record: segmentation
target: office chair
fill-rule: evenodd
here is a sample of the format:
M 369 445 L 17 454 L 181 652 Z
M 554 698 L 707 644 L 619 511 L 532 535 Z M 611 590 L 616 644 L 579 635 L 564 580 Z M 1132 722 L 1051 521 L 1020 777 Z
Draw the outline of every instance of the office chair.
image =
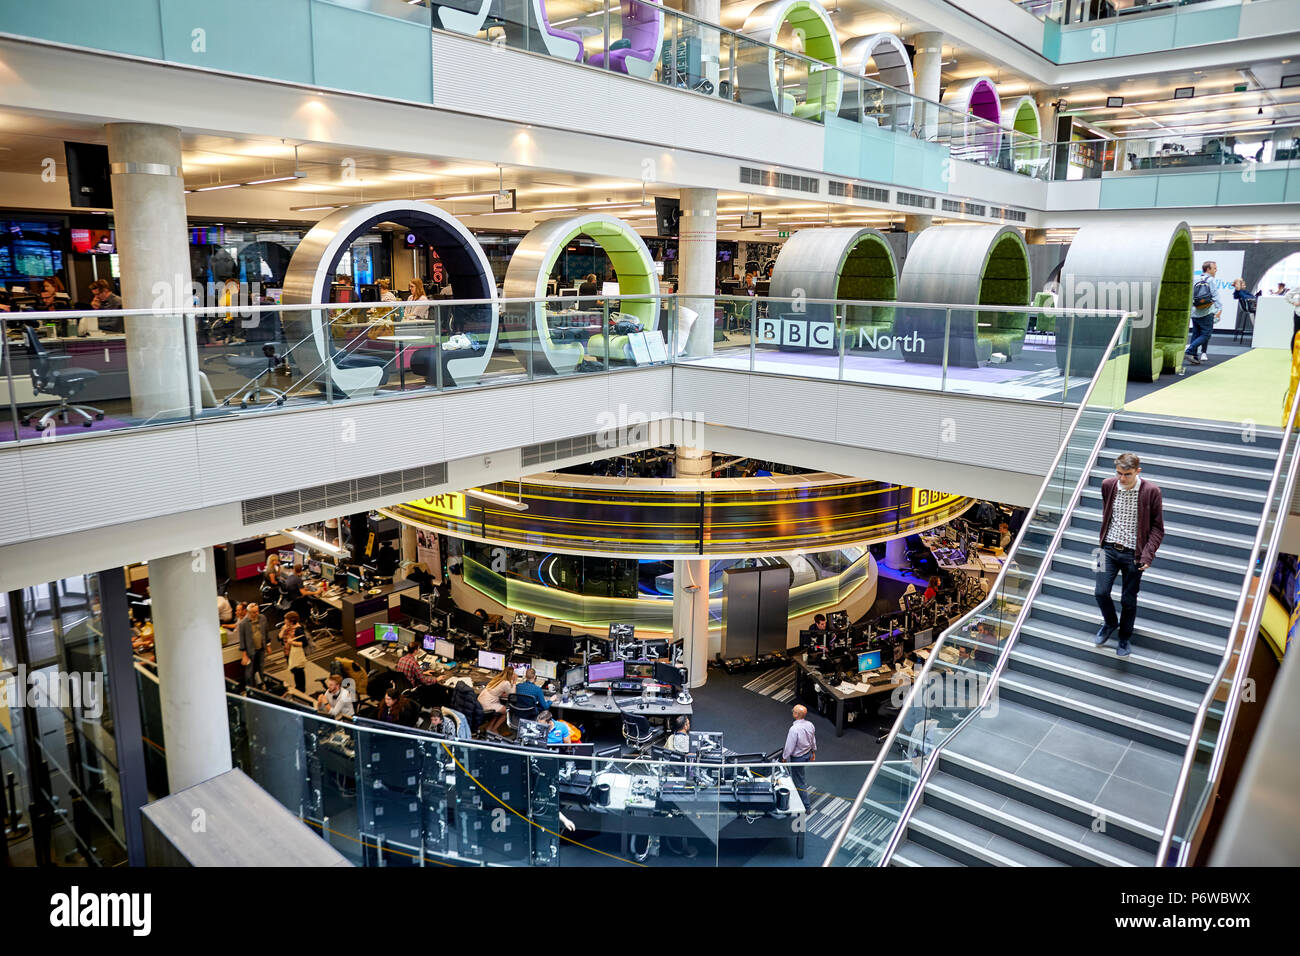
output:
M 643 752 L 659 736 L 652 728 L 647 717 L 643 715 L 624 713 L 622 717 L 622 734 L 627 745 L 639 753 Z
M 64 425 L 69 424 L 69 411 L 81 417 L 83 427 L 91 427 L 92 420 L 104 420 L 104 411 L 93 407 L 71 404 L 70 400 L 98 377 L 98 373 L 90 369 L 74 367 L 57 367 L 69 359 L 67 355 L 51 355 L 41 343 L 34 328 L 26 326 L 24 330 L 30 354 L 30 374 L 33 390 L 37 394 L 53 394 L 60 398 L 59 404 L 42 408 L 22 416 L 21 423 L 26 427 L 39 415 L 38 427 L 43 431 L 55 416 L 60 417 Z
M 539 705 L 537 699 L 531 695 L 512 693 L 506 696 L 507 710 L 506 726 L 517 732 L 520 719 L 534 720 L 539 712 Z

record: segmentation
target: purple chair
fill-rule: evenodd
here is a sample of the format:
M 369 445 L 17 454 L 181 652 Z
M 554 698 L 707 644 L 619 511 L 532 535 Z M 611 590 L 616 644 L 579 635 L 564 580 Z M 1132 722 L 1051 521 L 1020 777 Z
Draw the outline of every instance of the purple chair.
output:
M 608 69 L 645 79 L 651 79 L 663 39 L 663 10 L 657 3 L 641 2 L 637 0 L 624 0 L 622 5 L 621 38 L 608 52 Z M 606 53 L 602 52 L 591 56 L 588 61 L 592 66 L 606 67 Z
M 544 0 L 532 0 L 533 21 L 541 36 L 542 41 L 548 53 L 552 56 L 581 63 L 584 59 L 584 50 L 583 39 L 578 35 L 551 25 L 546 12 Z

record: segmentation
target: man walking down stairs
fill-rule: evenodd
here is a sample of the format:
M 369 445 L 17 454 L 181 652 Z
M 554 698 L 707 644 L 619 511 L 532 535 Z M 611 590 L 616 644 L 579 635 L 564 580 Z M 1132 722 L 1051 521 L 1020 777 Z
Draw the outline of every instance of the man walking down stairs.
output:
M 1137 598 L 1143 574 L 1151 564 L 1164 537 L 1163 502 L 1161 491 L 1155 483 L 1140 477 L 1141 465 L 1139 457 L 1131 452 L 1123 452 L 1115 458 L 1116 475 L 1103 481 L 1101 488 L 1103 511 L 1095 597 L 1104 620 L 1096 635 L 1095 645 L 1103 647 L 1118 630 L 1117 658 L 1128 657 L 1137 610 Z M 1111 591 L 1118 572 L 1122 580 L 1121 615 L 1117 620 Z

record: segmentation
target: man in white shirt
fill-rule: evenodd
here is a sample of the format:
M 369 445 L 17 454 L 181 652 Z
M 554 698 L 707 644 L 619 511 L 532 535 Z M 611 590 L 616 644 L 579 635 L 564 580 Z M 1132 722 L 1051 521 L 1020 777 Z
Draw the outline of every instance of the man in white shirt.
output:
M 349 691 L 342 686 L 342 679 L 340 675 L 330 674 L 327 679 L 326 692 L 319 695 L 317 710 L 334 718 L 354 716 L 354 702 Z
M 801 792 L 807 788 L 803 770 L 800 764 L 815 760 L 816 752 L 815 728 L 806 718 L 808 708 L 798 703 L 792 710 L 793 722 L 788 732 L 782 755 L 783 762 L 797 764 L 791 767 L 791 774 L 797 787 Z

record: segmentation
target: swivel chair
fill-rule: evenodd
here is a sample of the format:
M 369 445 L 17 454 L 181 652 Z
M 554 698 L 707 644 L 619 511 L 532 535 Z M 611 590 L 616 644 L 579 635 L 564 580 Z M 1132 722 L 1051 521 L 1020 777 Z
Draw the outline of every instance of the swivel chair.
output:
M 629 747 L 639 753 L 643 753 L 648 746 L 660 736 L 653 730 L 647 717 L 643 715 L 624 713 L 622 717 L 622 732 L 624 740 Z
M 526 694 L 512 693 L 506 696 L 507 712 L 506 726 L 517 733 L 520 720 L 535 720 L 538 713 L 539 705 L 536 698 Z
M 59 417 L 65 425 L 69 424 L 69 412 L 74 413 L 82 418 L 83 427 L 91 427 L 93 420 L 102 420 L 105 412 L 94 407 L 71 404 L 71 400 L 98 377 L 98 373 L 90 369 L 75 367 L 58 367 L 70 358 L 65 355 L 51 355 L 41 343 L 34 327 L 26 326 L 24 330 L 30 354 L 30 374 L 33 390 L 37 394 L 52 394 L 61 398 L 59 403 L 21 416 L 21 424 L 27 426 L 39 415 L 38 427 L 43 431 L 54 417 Z

